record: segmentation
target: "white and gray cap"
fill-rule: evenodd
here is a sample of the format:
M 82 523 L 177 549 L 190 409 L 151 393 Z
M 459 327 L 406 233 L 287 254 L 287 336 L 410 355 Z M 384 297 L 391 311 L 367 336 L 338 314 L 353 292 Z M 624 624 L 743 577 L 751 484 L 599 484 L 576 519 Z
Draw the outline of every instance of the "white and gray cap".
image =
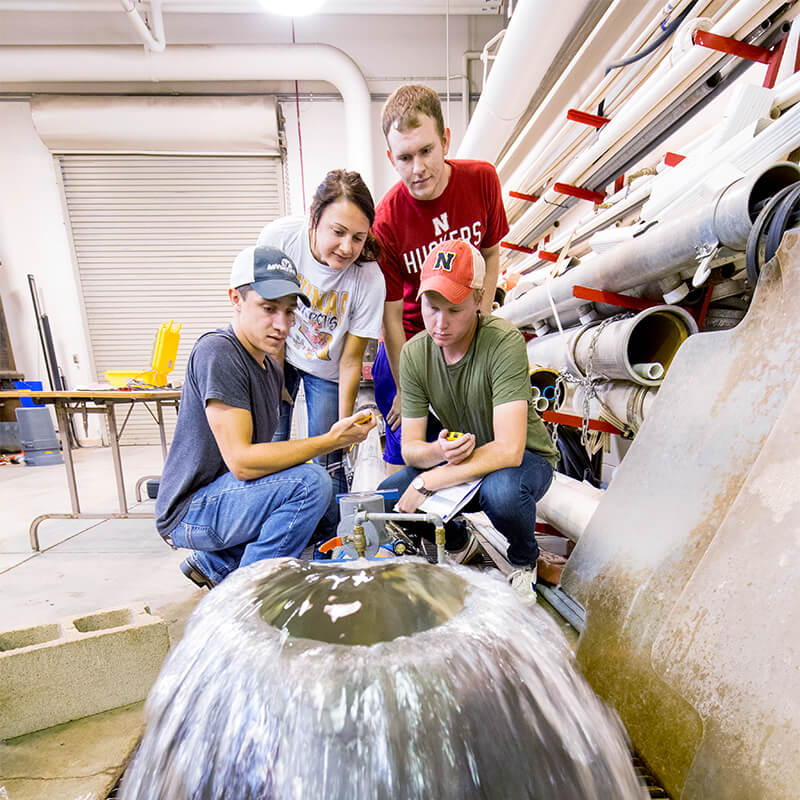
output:
M 286 296 L 295 295 L 307 306 L 311 305 L 309 299 L 302 291 L 296 268 L 292 260 L 280 249 L 268 246 L 251 246 L 241 251 L 234 260 L 229 283 L 230 289 L 248 284 L 265 299 L 275 299 Z

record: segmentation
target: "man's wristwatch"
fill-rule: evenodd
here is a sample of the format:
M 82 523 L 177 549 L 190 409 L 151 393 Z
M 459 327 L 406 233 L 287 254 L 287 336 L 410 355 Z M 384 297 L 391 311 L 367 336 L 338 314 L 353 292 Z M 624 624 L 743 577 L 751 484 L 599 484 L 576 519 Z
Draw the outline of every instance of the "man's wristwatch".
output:
M 426 488 L 425 488 L 423 476 L 419 475 L 412 482 L 412 487 L 419 492 L 425 496 L 431 496 L 434 492 Z

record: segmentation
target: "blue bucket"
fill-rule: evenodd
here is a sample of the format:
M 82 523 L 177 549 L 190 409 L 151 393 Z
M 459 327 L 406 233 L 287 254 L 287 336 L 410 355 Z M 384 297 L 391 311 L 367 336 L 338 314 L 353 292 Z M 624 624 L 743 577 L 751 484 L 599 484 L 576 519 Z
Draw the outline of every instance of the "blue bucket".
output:
M 43 383 L 40 381 L 13 381 L 14 387 L 19 390 L 43 391 Z M 20 397 L 20 403 L 22 407 L 44 407 L 43 404 L 35 404 L 31 398 Z

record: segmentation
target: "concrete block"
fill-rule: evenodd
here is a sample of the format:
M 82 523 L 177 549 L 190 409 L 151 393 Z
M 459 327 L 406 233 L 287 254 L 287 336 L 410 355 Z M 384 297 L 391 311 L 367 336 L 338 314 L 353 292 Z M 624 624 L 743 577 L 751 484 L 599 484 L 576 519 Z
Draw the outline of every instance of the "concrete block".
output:
M 155 680 L 169 649 L 169 641 L 166 622 L 144 611 L 127 608 L 119 608 L 23 629 L 0 632 L 0 739 L 8 739 L 143 700 Z

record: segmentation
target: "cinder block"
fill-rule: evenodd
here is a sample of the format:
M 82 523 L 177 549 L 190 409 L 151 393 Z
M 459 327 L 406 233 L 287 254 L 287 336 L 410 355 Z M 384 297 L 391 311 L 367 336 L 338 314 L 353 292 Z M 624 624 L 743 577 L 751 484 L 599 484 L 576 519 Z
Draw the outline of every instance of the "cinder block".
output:
M 166 622 L 144 611 L 124 608 L 102 611 L 78 618 L 23 629 L 0 632 L 0 739 L 8 739 L 139 701 L 145 698 L 170 648 Z

